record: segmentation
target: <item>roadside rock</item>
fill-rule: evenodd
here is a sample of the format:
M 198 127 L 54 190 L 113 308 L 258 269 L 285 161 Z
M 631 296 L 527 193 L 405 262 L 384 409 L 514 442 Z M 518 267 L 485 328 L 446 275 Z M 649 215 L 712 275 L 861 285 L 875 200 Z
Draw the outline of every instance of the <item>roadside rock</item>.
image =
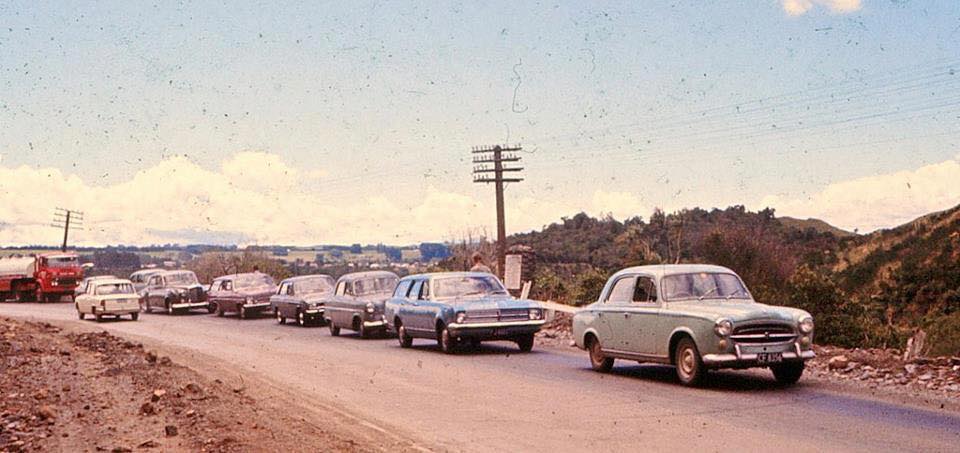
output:
M 166 425 L 164 429 L 165 431 L 165 435 L 169 437 L 177 436 L 178 434 L 178 429 L 176 426 L 172 425 Z
M 850 363 L 847 357 L 843 355 L 839 355 L 831 358 L 828 362 L 828 368 L 834 370 L 838 370 L 846 368 Z

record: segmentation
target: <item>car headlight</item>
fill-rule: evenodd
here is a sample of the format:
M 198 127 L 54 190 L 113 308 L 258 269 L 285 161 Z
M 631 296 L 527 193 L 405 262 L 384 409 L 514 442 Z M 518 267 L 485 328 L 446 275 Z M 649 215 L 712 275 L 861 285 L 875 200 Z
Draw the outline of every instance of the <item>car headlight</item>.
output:
M 715 332 L 718 336 L 725 337 L 731 334 L 733 329 L 733 326 L 731 321 L 727 319 L 721 319 L 716 322 L 715 327 Z
M 460 312 L 456 314 L 456 323 L 460 324 L 464 323 L 466 317 L 465 313 L 461 312 Z
M 814 329 L 814 322 L 812 317 L 806 316 L 799 321 L 798 326 L 800 332 L 806 335 L 811 333 Z
M 529 319 L 534 320 L 540 319 L 541 315 L 541 311 L 538 309 L 530 309 L 528 315 L 529 313 Z
M 369 313 L 374 313 L 375 309 L 374 305 L 371 303 L 367 303 L 366 308 L 366 312 Z

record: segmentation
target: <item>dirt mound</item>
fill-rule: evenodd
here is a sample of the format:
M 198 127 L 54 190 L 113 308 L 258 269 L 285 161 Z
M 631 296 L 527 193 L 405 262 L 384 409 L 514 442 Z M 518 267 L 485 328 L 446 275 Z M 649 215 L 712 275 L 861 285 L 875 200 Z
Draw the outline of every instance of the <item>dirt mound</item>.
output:
M 208 381 L 194 371 L 144 349 L 142 345 L 115 337 L 105 332 L 68 334 L 51 325 L 0 319 L 0 451 L 105 451 L 120 452 L 148 449 L 159 451 L 360 451 L 372 449 L 339 437 L 300 418 L 261 407 L 243 388 L 231 388 L 218 380 Z

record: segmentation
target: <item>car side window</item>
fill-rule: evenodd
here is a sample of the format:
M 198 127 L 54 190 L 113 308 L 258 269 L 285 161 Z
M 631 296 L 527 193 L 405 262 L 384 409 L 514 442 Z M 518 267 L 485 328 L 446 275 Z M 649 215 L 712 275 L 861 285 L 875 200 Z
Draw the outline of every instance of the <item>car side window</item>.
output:
M 291 283 L 288 283 L 286 288 L 285 289 L 285 294 L 289 296 L 291 296 L 295 295 L 295 285 Z
M 413 280 L 406 280 L 399 283 L 396 288 L 394 294 L 394 298 L 400 298 L 405 297 L 412 284 Z
M 422 287 L 419 298 L 421 300 L 429 300 L 430 296 L 430 286 L 429 281 L 424 281 Z
M 155 287 L 160 286 L 160 278 L 158 277 L 151 277 L 148 283 L 148 286 Z
M 354 295 L 354 283 L 352 282 L 346 282 L 345 289 L 345 294 L 348 295 Z
M 232 291 L 232 281 L 230 280 L 224 280 L 221 285 L 221 290 L 226 291 Z
M 410 289 L 410 290 L 406 296 L 406 298 L 411 299 L 418 299 L 423 283 L 422 279 L 414 282 Z
M 287 293 L 287 289 L 289 285 L 289 283 L 284 282 L 286 283 L 282 283 L 278 289 L 277 293 L 278 295 L 282 295 Z
M 335 293 L 335 295 L 341 296 L 345 294 L 346 281 L 340 281 L 337 285 Z
M 613 287 L 607 297 L 605 302 L 616 303 L 629 302 L 633 300 L 635 285 L 636 287 L 637 276 L 628 276 L 626 277 L 622 277 L 615 282 Z
M 635 289 L 632 300 L 637 303 L 653 303 L 657 301 L 656 287 L 653 278 L 641 276 L 637 278 Z

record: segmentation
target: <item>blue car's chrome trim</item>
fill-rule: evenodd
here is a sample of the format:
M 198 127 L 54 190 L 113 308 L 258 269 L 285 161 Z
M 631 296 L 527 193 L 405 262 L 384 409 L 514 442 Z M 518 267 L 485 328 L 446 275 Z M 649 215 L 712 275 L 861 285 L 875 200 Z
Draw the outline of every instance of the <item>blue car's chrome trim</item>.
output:
M 517 326 L 542 326 L 546 321 L 541 319 L 539 320 L 520 321 L 512 322 L 500 322 L 478 323 L 466 323 L 460 324 L 456 323 L 452 323 L 447 326 L 450 330 L 479 329 L 480 328 L 497 328 Z

